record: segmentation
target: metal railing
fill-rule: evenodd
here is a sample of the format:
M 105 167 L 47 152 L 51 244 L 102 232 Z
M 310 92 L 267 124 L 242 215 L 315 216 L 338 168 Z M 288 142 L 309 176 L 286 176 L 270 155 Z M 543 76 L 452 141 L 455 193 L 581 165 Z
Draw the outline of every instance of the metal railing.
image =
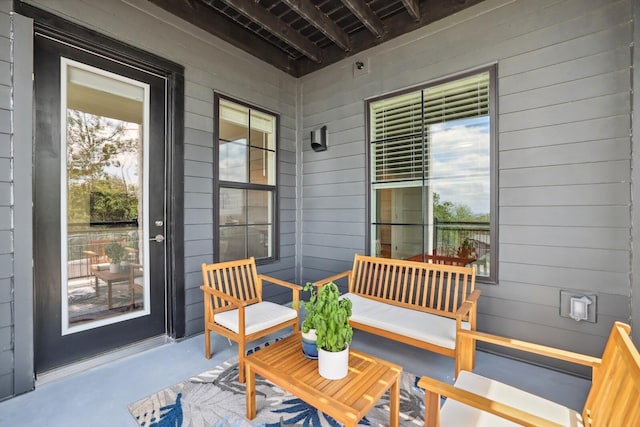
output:
M 111 222 L 68 224 L 67 230 L 67 260 L 68 268 L 67 273 L 69 278 L 85 277 L 90 275 L 91 259 L 96 257 L 93 253 L 103 257 L 106 246 L 112 242 L 119 242 L 122 246 L 136 249 L 139 246 L 138 225 L 137 219 L 132 221 L 125 221 Z
M 491 246 L 490 235 L 490 222 L 484 222 L 436 221 L 434 223 L 434 231 L 433 240 L 434 254 L 451 257 L 479 259 L 487 255 L 490 251 Z

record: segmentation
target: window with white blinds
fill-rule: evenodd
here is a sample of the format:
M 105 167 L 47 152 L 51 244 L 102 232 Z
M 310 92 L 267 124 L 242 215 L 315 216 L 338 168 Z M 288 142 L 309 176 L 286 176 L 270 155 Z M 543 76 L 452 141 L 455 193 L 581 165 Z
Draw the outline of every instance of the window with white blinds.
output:
M 374 182 L 383 182 L 422 179 L 423 173 L 428 172 L 428 143 L 430 125 L 489 115 L 489 71 L 461 79 L 375 102 L 370 105 L 371 122 L 371 136 L 373 160 L 372 169 Z
M 492 202 L 496 201 L 491 157 L 495 153 L 493 105 L 495 97 L 495 66 L 474 73 L 432 84 L 407 92 L 381 97 L 368 103 L 369 114 L 370 218 L 370 247 L 373 255 L 393 258 L 461 265 L 477 264 L 479 276 L 494 280 L 496 273 L 495 249 L 491 244 L 496 234 Z

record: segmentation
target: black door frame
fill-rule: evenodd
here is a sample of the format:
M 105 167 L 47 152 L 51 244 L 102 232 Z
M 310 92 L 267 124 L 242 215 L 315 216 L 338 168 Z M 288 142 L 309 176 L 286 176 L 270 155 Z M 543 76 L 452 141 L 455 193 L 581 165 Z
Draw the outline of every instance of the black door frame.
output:
M 175 339 L 185 336 L 184 237 L 184 198 L 183 194 L 184 182 L 184 70 L 183 66 L 69 21 L 17 0 L 14 5 L 15 12 L 34 20 L 33 29 L 37 32 L 124 64 L 163 76 L 167 79 L 166 156 L 166 244 L 166 278 L 167 282 L 166 325 L 167 335 Z

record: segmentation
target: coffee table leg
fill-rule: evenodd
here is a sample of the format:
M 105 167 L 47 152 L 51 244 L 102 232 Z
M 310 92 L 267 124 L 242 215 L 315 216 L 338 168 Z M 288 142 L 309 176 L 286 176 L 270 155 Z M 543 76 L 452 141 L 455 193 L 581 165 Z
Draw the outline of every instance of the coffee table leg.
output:
M 390 407 L 389 414 L 390 418 L 389 423 L 390 427 L 399 427 L 399 414 L 400 392 L 400 376 L 399 374 L 394 382 L 391 386 L 390 391 Z
M 255 398 L 256 400 L 255 389 L 255 373 L 252 371 L 250 363 L 245 363 L 246 377 L 246 415 L 248 419 L 253 419 L 256 415 L 256 405 Z

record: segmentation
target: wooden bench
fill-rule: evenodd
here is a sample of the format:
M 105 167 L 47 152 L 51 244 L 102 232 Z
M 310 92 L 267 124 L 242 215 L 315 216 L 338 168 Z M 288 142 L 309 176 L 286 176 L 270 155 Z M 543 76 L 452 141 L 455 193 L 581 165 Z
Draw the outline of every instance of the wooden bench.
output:
M 425 426 L 488 426 L 505 425 L 505 420 L 524 426 L 640 426 L 640 355 L 629 337 L 630 326 L 616 321 L 613 327 L 601 358 L 477 332 L 461 331 L 461 366 L 463 370 L 452 385 L 427 377 L 422 377 L 417 385 L 425 389 Z M 592 367 L 592 384 L 584 408 L 579 412 L 537 396 L 470 372 L 472 360 L 470 356 L 476 341 L 481 341 Z M 441 396 L 446 396 L 447 400 L 441 408 Z
M 475 288 L 475 268 L 364 256 L 356 254 L 352 270 L 346 271 L 316 282 L 318 286 L 347 277 L 348 281 L 348 293 L 344 296 L 353 302 L 353 314 L 350 321 L 352 327 L 451 357 L 456 358 L 456 374 L 459 370 L 456 349 L 457 331 L 464 329 L 476 330 L 477 301 L 481 291 Z

